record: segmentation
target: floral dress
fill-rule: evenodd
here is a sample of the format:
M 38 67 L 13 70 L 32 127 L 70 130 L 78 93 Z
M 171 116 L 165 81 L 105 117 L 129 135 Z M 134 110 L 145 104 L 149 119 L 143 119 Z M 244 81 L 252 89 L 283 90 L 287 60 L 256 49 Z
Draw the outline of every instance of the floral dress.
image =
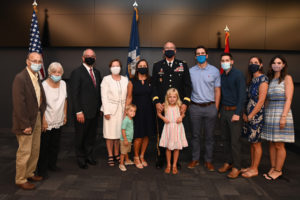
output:
M 261 134 L 263 129 L 264 121 L 264 104 L 262 107 L 252 120 L 249 121 L 244 123 L 243 132 L 243 136 L 247 138 L 249 142 L 253 143 L 260 142 L 261 138 Z M 244 113 L 248 116 L 252 111 L 256 105 L 258 101 L 259 97 L 259 88 L 262 83 L 267 82 L 268 82 L 268 77 L 264 76 L 266 75 L 262 75 L 260 76 L 252 79 L 252 80 L 247 90 L 247 98 L 246 113 Z

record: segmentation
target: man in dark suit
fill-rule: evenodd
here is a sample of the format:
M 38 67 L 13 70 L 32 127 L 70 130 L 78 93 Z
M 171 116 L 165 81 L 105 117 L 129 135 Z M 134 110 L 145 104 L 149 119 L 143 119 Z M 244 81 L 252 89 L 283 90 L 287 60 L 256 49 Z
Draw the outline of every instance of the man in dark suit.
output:
M 183 103 L 180 109 L 180 113 L 185 113 L 188 105 L 190 104 L 191 88 L 191 81 L 189 71 L 187 64 L 183 61 L 179 60 L 175 58 L 176 52 L 176 45 L 172 42 L 168 42 L 164 44 L 163 53 L 166 58 L 154 64 L 153 67 L 152 76 L 153 80 L 152 84 L 153 88 L 153 102 L 155 105 L 157 112 L 162 112 L 164 108 L 163 104 L 165 100 L 165 96 L 168 89 L 172 88 L 176 88 L 178 91 L 181 99 Z M 157 158 L 156 167 L 161 168 L 164 162 L 164 148 L 157 148 Z M 164 124 L 162 120 L 158 119 L 157 121 L 158 125 L 158 129 L 159 135 L 158 142 L 161 135 Z M 180 164 L 178 167 L 180 168 Z
M 17 140 L 19 145 L 16 156 L 16 171 L 15 184 L 26 190 L 34 189 L 35 185 L 27 181 L 39 181 L 43 179 L 43 177 L 37 176 L 34 173 L 37 163 L 39 155 L 42 118 L 46 108 L 46 98 L 40 79 L 39 81 L 38 72 L 41 68 L 42 62 L 43 62 L 41 54 L 34 52 L 29 54 L 26 61 L 27 67 L 19 73 L 16 76 L 13 82 L 12 91 L 13 109 L 12 132 L 16 134 Z
M 71 94 L 73 109 L 73 113 L 75 117 L 75 148 L 78 166 L 83 169 L 87 169 L 88 167 L 87 163 L 92 165 L 96 165 L 97 163 L 93 156 L 94 150 L 94 145 L 96 140 L 98 120 L 99 115 L 100 111 L 101 102 L 100 93 L 100 87 L 101 79 L 100 72 L 96 69 L 94 67 L 96 59 L 96 53 L 91 49 L 87 49 L 83 52 L 82 61 L 83 61 L 82 65 L 73 71 L 71 75 L 70 86 L 71 90 Z

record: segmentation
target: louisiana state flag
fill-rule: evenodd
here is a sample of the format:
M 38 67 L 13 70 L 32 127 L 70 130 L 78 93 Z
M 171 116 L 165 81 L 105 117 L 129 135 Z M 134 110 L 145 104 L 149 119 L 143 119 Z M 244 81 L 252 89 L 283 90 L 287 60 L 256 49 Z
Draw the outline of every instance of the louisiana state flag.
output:
M 138 13 L 137 6 L 135 6 L 133 11 L 133 15 L 131 28 L 130 41 L 128 53 L 127 66 L 127 73 L 126 73 L 128 77 L 133 77 L 135 73 L 136 69 L 136 64 L 140 58 L 139 36 L 138 29 Z

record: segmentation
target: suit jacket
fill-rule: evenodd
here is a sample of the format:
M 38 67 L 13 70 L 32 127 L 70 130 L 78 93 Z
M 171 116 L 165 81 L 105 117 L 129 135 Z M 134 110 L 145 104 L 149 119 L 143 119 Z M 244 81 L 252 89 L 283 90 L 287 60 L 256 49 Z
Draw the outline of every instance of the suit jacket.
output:
M 153 104 L 159 103 L 163 103 L 165 101 L 165 97 L 166 93 L 169 88 L 175 88 L 178 90 L 181 100 L 188 106 L 190 102 L 191 90 L 191 81 L 190 77 L 189 70 L 186 63 L 178 59 L 174 59 L 172 67 L 168 66 L 168 64 L 165 59 L 158 62 L 153 65 L 152 77 L 153 95 Z
M 70 89 L 73 108 L 73 113 L 75 114 L 82 111 L 86 119 L 91 119 L 99 115 L 100 111 L 101 102 L 100 91 L 100 87 L 101 77 L 100 73 L 97 69 L 93 68 L 94 76 L 95 74 L 96 84 L 96 88 L 94 85 L 91 77 L 89 73 L 86 68 L 82 65 L 81 66 L 74 70 L 73 71 L 71 75 L 70 85 Z
M 13 82 L 12 92 L 13 108 L 12 128 L 12 132 L 16 134 L 23 134 L 24 129 L 29 127 L 34 128 L 36 122 L 38 111 L 40 111 L 42 117 L 45 111 L 46 107 L 46 99 L 43 87 L 40 80 L 38 81 L 40 86 L 41 94 L 41 102 L 39 108 L 34 87 L 32 81 L 28 72 L 26 68 L 24 70 L 17 74 Z
M 103 105 L 102 104 L 101 110 L 104 114 L 105 115 L 111 114 L 111 115 L 115 114 L 118 108 L 118 106 L 121 102 L 122 108 L 122 112 L 124 111 L 126 100 L 127 92 L 128 78 L 123 76 L 121 76 L 120 84 L 121 88 L 121 93 L 119 93 L 117 82 L 113 79 L 111 75 L 109 75 L 104 77 L 101 86 L 102 101 Z

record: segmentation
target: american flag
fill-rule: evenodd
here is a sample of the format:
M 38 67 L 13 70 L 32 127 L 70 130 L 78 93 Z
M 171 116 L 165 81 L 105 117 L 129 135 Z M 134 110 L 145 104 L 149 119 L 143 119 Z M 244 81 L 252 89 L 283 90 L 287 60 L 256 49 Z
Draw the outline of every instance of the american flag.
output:
M 40 38 L 40 34 L 39 29 L 37 16 L 35 10 L 33 10 L 31 25 L 30 32 L 30 37 L 29 52 L 36 52 L 42 54 L 42 50 Z M 39 70 L 40 79 L 44 79 L 45 77 L 45 73 L 44 66 L 42 63 L 42 67 L 40 71 Z

